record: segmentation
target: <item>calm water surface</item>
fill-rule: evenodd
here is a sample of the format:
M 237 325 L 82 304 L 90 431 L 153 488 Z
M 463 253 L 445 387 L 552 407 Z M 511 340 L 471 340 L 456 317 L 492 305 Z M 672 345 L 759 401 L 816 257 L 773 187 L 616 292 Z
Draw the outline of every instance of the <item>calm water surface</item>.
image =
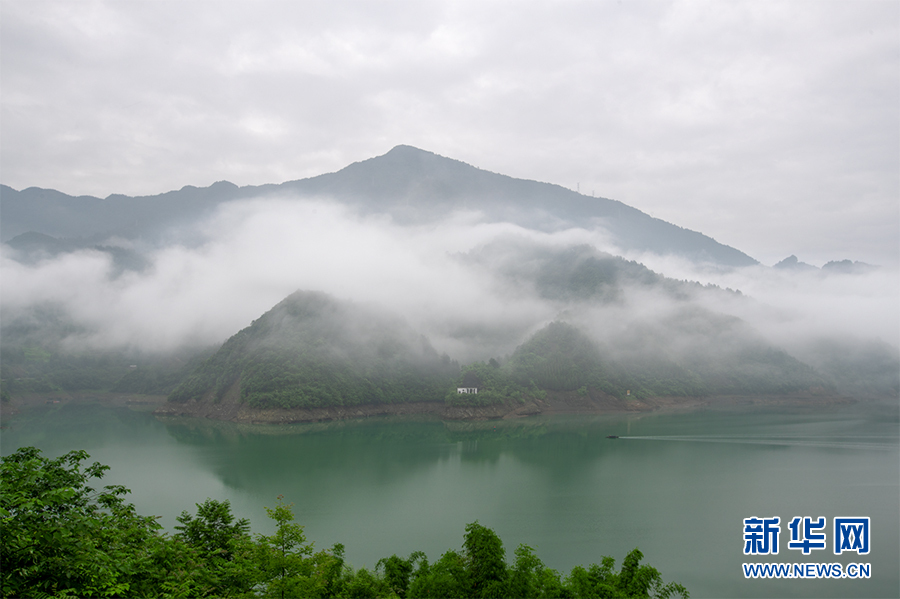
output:
M 840 408 L 711 410 L 683 414 L 534 418 L 510 422 L 458 423 L 380 419 L 330 424 L 254 427 L 187 419 L 161 421 L 149 414 L 88 403 L 52 405 L 25 412 L 5 423 L 0 448 L 5 455 L 24 445 L 36 445 L 53 457 L 75 448 L 88 450 L 93 459 L 112 466 L 105 484 L 126 484 L 140 513 L 158 515 L 169 529 L 180 512 L 209 497 L 230 500 L 236 515 L 249 518 L 255 532 L 271 532 L 264 510 L 283 494 L 317 548 L 344 542 L 351 565 L 372 567 L 379 558 L 423 549 L 432 561 L 448 549 L 461 547 L 465 524 L 478 520 L 503 538 L 509 558 L 519 542 L 532 546 L 547 565 L 566 573 L 575 565 L 597 562 L 606 554 L 620 560 L 636 546 L 667 580 L 682 582 L 694 597 L 900 597 L 900 456 L 897 401 Z M 872 517 L 871 555 L 833 555 L 832 544 L 808 557 L 787 548 L 787 522 L 794 517 Z M 872 563 L 871 580 L 746 580 L 741 573 L 742 561 Z M 743 555 L 742 518 L 780 516 L 782 532 L 781 553 L 768 560 Z

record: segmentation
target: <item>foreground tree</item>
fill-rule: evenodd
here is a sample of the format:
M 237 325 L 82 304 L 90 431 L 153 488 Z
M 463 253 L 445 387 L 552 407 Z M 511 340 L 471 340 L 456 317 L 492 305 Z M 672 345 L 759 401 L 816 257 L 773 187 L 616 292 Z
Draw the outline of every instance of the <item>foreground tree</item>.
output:
M 419 551 L 415 551 L 406 559 L 400 558 L 395 554 L 387 558 L 383 558 L 376 563 L 376 570 L 382 569 L 384 573 L 384 578 L 391 592 L 401 599 L 406 599 L 407 593 L 411 577 L 415 569 L 415 565 L 417 561 L 425 559 L 425 554 Z
M 463 545 L 468 576 L 469 588 L 468 596 L 480 598 L 501 598 L 509 596 L 509 590 L 507 586 L 508 574 L 503 543 L 493 530 L 481 525 L 476 521 L 466 526 L 466 532 Z
M 280 495 L 275 508 L 266 508 L 268 516 L 276 522 L 276 532 L 272 535 L 259 535 L 257 539 L 256 558 L 259 571 L 259 588 L 265 597 L 291 598 L 312 597 L 332 597 L 337 595 L 343 586 L 344 565 L 342 544 L 335 545 L 330 552 L 322 551 L 314 553 L 314 545 L 306 539 L 302 526 L 294 522 L 292 506 L 285 503 Z
M 660 573 L 654 567 L 639 564 L 644 555 L 636 548 L 625 557 L 620 573 L 614 571 L 615 561 L 609 557 L 603 557 L 601 565 L 593 564 L 586 569 L 581 566 L 575 566 L 564 585 L 571 591 L 571 597 L 610 599 L 624 597 L 631 599 L 645 599 L 654 598 L 665 599 L 678 596 L 688 599 L 689 593 L 683 586 L 677 583 L 664 584 Z
M 1 465 L 0 516 L 2 539 L 0 546 L 0 581 L 3 597 L 62 595 L 81 597 L 98 597 L 129 594 L 131 578 L 151 567 L 152 552 L 158 548 L 153 541 L 160 527 L 153 518 L 138 516 L 132 506 L 122 499 L 128 491 L 122 486 L 108 486 L 98 492 L 87 484 L 90 478 L 102 478 L 109 467 L 95 463 L 83 469 L 81 463 L 89 457 L 85 451 L 74 451 L 52 460 L 41 455 L 39 450 L 28 446 L 4 458 Z
M 410 585 L 407 596 L 412 599 L 435 597 L 468 597 L 470 586 L 469 577 L 464 556 L 460 552 L 449 550 L 435 563 L 431 566 L 426 558 L 422 559 Z
M 515 551 L 515 561 L 509 573 L 509 596 L 516 597 L 561 598 L 572 596 L 562 584 L 559 573 L 545 566 L 541 560 L 535 555 L 532 548 L 521 543 Z
M 184 510 L 177 519 L 175 541 L 181 541 L 197 553 L 198 561 L 205 565 L 198 573 L 197 585 L 201 588 L 195 590 L 198 594 L 221 597 L 232 597 L 255 596 L 252 592 L 258 577 L 254 560 L 254 546 L 250 534 L 250 522 L 246 519 L 236 519 L 231 511 L 230 502 L 208 499 L 201 504 L 196 504 L 197 513 L 194 517 Z

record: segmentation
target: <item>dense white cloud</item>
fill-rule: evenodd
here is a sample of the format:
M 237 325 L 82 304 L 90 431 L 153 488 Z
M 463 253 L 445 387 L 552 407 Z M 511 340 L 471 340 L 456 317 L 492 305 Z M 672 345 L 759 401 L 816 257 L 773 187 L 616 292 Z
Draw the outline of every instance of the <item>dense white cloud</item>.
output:
M 900 311 L 897 306 L 900 295 L 900 273 L 896 269 L 884 268 L 848 273 L 820 270 L 775 269 L 759 266 L 736 269 L 711 269 L 698 267 L 681 259 L 644 254 L 631 257 L 673 278 L 695 281 L 741 291 L 743 297 L 698 297 L 708 308 L 736 316 L 750 323 L 770 340 L 780 346 L 790 348 L 818 337 L 877 339 L 896 347 L 900 346 Z
M 430 338 L 437 349 L 463 361 L 506 355 L 538 328 L 557 318 L 575 319 L 602 338 L 614 340 L 618 352 L 625 331 L 657 322 L 680 321 L 668 345 L 690 336 L 691 325 L 682 318 L 697 305 L 743 319 L 767 340 L 789 348 L 820 338 L 879 339 L 896 347 L 900 346 L 897 300 L 900 295 L 900 276 L 888 268 L 857 275 L 787 272 L 761 267 L 705 272 L 686 262 L 652 255 L 631 256 L 670 276 L 742 290 L 743 298 L 726 293 L 697 293 L 696 304 L 675 300 L 663 289 L 623 289 L 625 302 L 585 307 L 542 297 L 533 286 L 529 249 L 535 245 L 608 247 L 602 231 L 575 229 L 545 234 L 505 223 L 484 223 L 477 212 L 457 213 L 439 225 L 402 226 L 383 216 L 362 216 L 337 203 L 270 197 L 221 205 L 213 217 L 199 225 L 199 242 L 192 246 L 172 245 L 149 252 L 147 269 L 117 273 L 107 254 L 87 249 L 29 265 L 16 261 L 15 252 L 5 245 L 0 256 L 0 301 L 6 326 L 36 306 L 56 306 L 78 327 L 69 344 L 168 350 L 187 344 L 220 344 L 297 289 L 320 290 L 341 298 L 378 306 L 398 314 Z M 480 259 L 461 256 L 474 251 Z
M 72 194 L 149 194 L 226 179 L 241 185 L 276 182 L 329 172 L 405 142 L 497 172 L 556 183 L 622 201 L 670 222 L 702 232 L 770 264 L 792 253 L 814 264 L 842 258 L 896 265 L 900 251 L 900 77 L 900 4 L 892 0 L 864 2 L 340 2 L 53 2 L 8 0 L 0 4 L 0 75 L 2 79 L 2 181 L 14 187 L 47 186 Z
M 402 315 L 418 328 L 430 332 L 439 348 L 463 356 L 471 356 L 471 340 L 456 330 L 511 327 L 517 330 L 553 316 L 553 309 L 530 297 L 512 298 L 498 290 L 488 273 L 466 268 L 453 256 L 500 236 L 512 234 L 542 238 L 548 237 L 506 224 L 482 224 L 475 213 L 459 214 L 439 227 L 401 227 L 384 217 L 360 217 L 333 203 L 273 198 L 224 205 L 213 218 L 201 226 L 205 241 L 194 247 L 175 245 L 156 250 L 149 255 L 151 266 L 142 272 L 129 271 L 115 278 L 108 255 L 95 251 L 73 252 L 29 266 L 16 261 L 8 247 L 3 255 L 0 300 L 9 321 L 34 306 L 57 305 L 89 334 L 77 337 L 73 341 L 101 346 L 129 346 L 168 350 L 183 344 L 220 343 L 297 289 L 321 290 L 340 298 L 376 304 Z

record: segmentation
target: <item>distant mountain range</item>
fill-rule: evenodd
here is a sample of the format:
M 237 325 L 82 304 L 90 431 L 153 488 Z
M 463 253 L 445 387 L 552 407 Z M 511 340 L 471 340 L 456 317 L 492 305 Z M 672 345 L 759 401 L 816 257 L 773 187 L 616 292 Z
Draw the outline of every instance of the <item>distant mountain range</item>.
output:
M 508 177 L 402 144 L 384 155 L 349 165 L 334 173 L 279 184 L 238 187 L 224 180 L 203 189 L 191 186 L 158 195 L 135 197 L 113 194 L 104 199 L 91 196 L 70 196 L 58 191 L 32 187 L 21 191 L 0 185 L 0 237 L 6 243 L 23 234 L 33 232 L 64 240 L 75 240 L 88 246 L 100 244 L 111 237 L 162 241 L 176 225 L 186 225 L 208 216 L 222 203 L 270 195 L 328 199 L 354 207 L 364 213 L 387 213 L 398 223 L 423 223 L 441 220 L 457 210 L 478 210 L 488 222 L 509 222 L 534 230 L 551 231 L 574 227 L 605 229 L 622 250 L 672 254 L 695 261 L 735 267 L 757 264 L 751 256 L 700 233 L 662 221 L 615 200 L 590 197 L 557 185 Z
M 880 267 L 858 261 L 843 260 L 837 261 L 830 261 L 823 265 L 821 269 L 809 264 L 802 262 L 795 256 L 791 255 L 773 266 L 775 269 L 793 271 L 821 271 L 825 273 L 856 274 L 863 274 L 877 269 Z

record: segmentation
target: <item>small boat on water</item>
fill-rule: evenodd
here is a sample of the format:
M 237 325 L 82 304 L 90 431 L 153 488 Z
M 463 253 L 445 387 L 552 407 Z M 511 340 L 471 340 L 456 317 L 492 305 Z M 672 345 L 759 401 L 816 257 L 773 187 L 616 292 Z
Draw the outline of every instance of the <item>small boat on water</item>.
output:
M 605 438 L 610 439 L 616 439 L 621 438 L 617 435 L 609 435 Z

